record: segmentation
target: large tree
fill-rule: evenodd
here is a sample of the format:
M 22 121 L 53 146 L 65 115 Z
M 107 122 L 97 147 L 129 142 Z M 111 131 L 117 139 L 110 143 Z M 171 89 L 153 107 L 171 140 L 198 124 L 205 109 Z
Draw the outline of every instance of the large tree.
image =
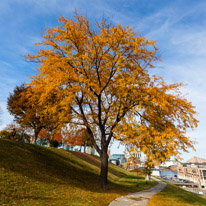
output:
M 85 16 L 78 16 L 76 13 L 75 20 L 69 19 L 68 20 L 63 17 L 59 18 L 61 25 L 51 29 L 47 29 L 46 33 L 43 37 L 43 41 L 38 44 L 42 47 L 36 55 L 26 55 L 26 59 L 39 62 L 38 72 L 33 78 L 30 85 L 35 90 L 41 93 L 39 100 L 39 105 L 46 108 L 44 112 L 56 113 L 57 107 L 63 111 L 59 116 L 63 124 L 65 120 L 70 124 L 66 125 L 72 129 L 81 127 L 86 127 L 93 145 L 100 156 L 101 160 L 100 187 L 106 189 L 107 185 L 108 163 L 108 148 L 112 138 L 119 140 L 128 147 L 131 154 L 137 150 L 142 150 L 151 159 L 160 161 L 173 155 L 177 155 L 180 148 L 184 150 L 188 147 L 193 147 L 193 144 L 186 135 L 186 129 L 196 127 L 198 122 L 194 116 L 196 113 L 192 104 L 183 98 L 179 90 L 180 84 L 175 83 L 170 85 L 166 84 L 163 79 L 155 75 L 151 76 L 149 71 L 159 59 L 155 42 L 147 40 L 128 26 L 123 28 L 122 25 L 112 26 L 104 21 L 96 24 L 96 29 L 92 29 L 89 22 Z M 56 103 L 49 104 L 48 98 L 50 94 L 55 92 Z M 67 117 L 63 114 L 71 113 Z M 156 151 L 154 156 L 153 154 L 154 149 Z M 163 153 L 167 149 L 167 154 Z

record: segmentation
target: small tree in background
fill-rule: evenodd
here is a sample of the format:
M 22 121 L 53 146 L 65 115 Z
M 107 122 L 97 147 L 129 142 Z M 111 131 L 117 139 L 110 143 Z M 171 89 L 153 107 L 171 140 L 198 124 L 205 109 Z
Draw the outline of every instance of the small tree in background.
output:
M 16 86 L 16 87 L 13 92 L 14 93 L 11 93 L 7 101 L 7 107 L 10 114 L 14 116 L 14 120 L 23 127 L 25 127 L 30 128 L 34 130 L 34 136 L 33 143 L 36 144 L 36 142 L 38 135 L 40 131 L 45 125 L 45 124 L 37 110 L 37 103 L 38 99 L 36 98 L 37 99 L 32 98 L 33 101 L 30 100 L 29 95 L 32 95 L 32 90 L 24 84 L 20 85 L 22 86 Z
M 46 140 L 48 144 L 46 144 L 52 147 L 58 147 L 61 142 L 62 144 L 62 135 L 59 133 L 55 133 L 55 131 L 52 132 L 52 133 L 46 130 L 47 129 L 42 129 L 39 133 L 38 137 L 41 139 Z
M 90 136 L 87 130 L 88 129 L 83 128 L 79 130 L 81 141 L 82 139 L 83 145 L 81 146 L 84 146 L 84 152 L 86 152 L 86 148 L 87 146 L 92 147 L 93 147 L 93 145 L 91 141 Z
M 144 170 L 146 177 L 146 181 L 149 181 L 151 178 L 152 171 L 152 167 L 154 167 L 154 164 L 152 160 L 150 159 L 148 159 L 145 163 L 146 166 Z
M 88 146 L 92 147 L 92 143 L 88 132 L 85 128 L 80 128 L 82 129 L 78 129 L 75 133 L 68 132 L 67 134 L 68 136 L 66 140 L 64 141 L 67 143 L 74 146 L 76 145 L 80 146 L 80 152 L 83 145 L 84 147 L 84 152 L 86 152 L 86 147 Z
M 11 139 L 11 132 L 9 132 L 6 130 L 1 130 L 0 133 L 0 138 L 5 139 Z
M 34 133 L 33 143 L 36 144 L 36 141 L 38 137 L 39 133 L 42 129 L 46 129 L 51 135 L 51 136 L 55 134 L 57 130 L 61 130 L 62 129 L 58 126 L 63 124 L 62 123 L 62 119 L 58 119 L 58 117 L 57 112 L 60 116 L 61 112 L 57 107 L 56 113 L 51 113 L 51 112 L 48 108 L 50 104 L 57 104 L 55 96 L 56 96 L 56 92 L 50 92 L 50 93 L 47 97 L 47 103 L 48 104 L 43 107 L 38 105 L 39 99 L 39 95 L 40 95 L 35 89 L 35 93 L 32 87 L 27 86 L 24 84 L 20 85 L 22 86 L 16 86 L 16 87 L 13 92 L 9 97 L 7 101 L 7 107 L 10 113 L 10 114 L 14 116 L 14 120 L 23 127 L 25 127 L 33 129 Z M 43 111 L 45 111 L 46 110 L 45 114 Z M 67 117 L 67 115 L 64 116 Z

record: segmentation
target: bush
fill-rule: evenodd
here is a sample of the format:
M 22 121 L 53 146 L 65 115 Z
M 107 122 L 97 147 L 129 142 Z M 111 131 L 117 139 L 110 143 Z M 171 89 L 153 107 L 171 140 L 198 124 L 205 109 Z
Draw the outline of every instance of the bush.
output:
M 5 139 L 11 139 L 16 141 L 25 142 L 30 142 L 30 136 L 25 133 L 16 132 L 14 136 L 12 136 L 12 133 L 6 130 L 2 130 L 1 132 L 0 130 L 0 138 Z
M 138 168 L 134 168 L 136 169 L 131 170 L 131 172 L 135 172 L 143 174 L 145 174 L 144 169 Z
M 5 139 L 11 139 L 11 133 L 6 130 L 2 130 L 1 132 L 0 130 L 0 138 Z
M 51 147 L 57 148 L 59 146 L 59 142 L 56 140 L 51 140 L 50 143 Z

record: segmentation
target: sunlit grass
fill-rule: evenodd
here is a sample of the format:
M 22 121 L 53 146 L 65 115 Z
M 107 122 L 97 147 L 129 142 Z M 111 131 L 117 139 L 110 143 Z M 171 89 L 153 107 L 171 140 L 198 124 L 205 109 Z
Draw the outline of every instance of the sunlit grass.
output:
M 152 197 L 152 198 L 149 202 L 148 206 L 205 206 L 206 204 L 206 197 L 195 194 L 192 193 L 184 190 L 179 187 L 174 185 L 170 183 L 169 182 L 165 189 L 161 192 Z
M 20 205 L 24 206 L 29 205 L 73 205 L 77 206 L 84 205 L 97 205 L 106 206 L 113 200 L 119 196 L 146 189 L 156 184 L 154 181 L 149 183 L 149 185 L 145 184 L 144 176 L 139 175 L 138 178 L 136 173 L 130 173 L 123 169 L 111 164 L 109 170 L 109 187 L 108 191 L 101 190 L 98 186 L 99 173 L 100 171 L 99 167 L 100 163 L 98 158 L 75 152 L 69 152 L 57 149 L 21 143 L 0 139 L 0 205 Z M 139 183 L 139 187 L 136 187 L 137 180 Z

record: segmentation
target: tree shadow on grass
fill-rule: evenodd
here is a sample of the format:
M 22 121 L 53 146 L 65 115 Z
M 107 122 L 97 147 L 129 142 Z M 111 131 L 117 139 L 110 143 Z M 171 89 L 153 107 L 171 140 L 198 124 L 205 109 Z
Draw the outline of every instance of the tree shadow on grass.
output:
M 56 152 L 51 149 L 46 148 L 39 146 L 21 143 L 17 143 L 10 141 L 4 141 L 0 140 L 0 157 L 1 155 L 0 167 L 4 168 L 11 171 L 44 183 L 70 184 L 72 184 L 77 187 L 88 187 L 86 183 L 88 179 L 94 184 L 98 182 L 98 175 L 83 163 L 74 159 L 70 155 L 65 156 L 59 151 Z
M 89 167 L 84 161 L 73 156 L 69 153 L 56 149 L 49 149 L 41 146 L 22 143 L 15 142 L 7 140 L 0 140 L 0 157 L 1 155 L 0 167 L 4 168 L 7 170 L 9 170 L 40 182 L 47 183 L 63 184 L 64 185 L 71 184 L 75 187 L 96 192 L 98 187 L 99 176 L 98 171 L 93 168 Z M 127 177 L 124 173 L 118 172 L 116 173 L 114 169 L 110 170 L 114 175 L 118 175 L 120 177 Z M 96 162 L 96 166 L 98 167 L 98 162 Z M 90 163 L 93 164 L 92 160 Z
M 100 162 L 100 158 L 98 156 L 94 156 L 93 154 L 93 156 L 85 153 L 82 153 L 74 151 L 70 151 L 68 152 L 86 161 L 92 165 L 94 165 L 99 168 L 100 168 L 101 164 Z M 124 178 L 135 179 L 137 178 L 135 176 L 131 174 L 132 175 L 128 175 L 127 171 L 122 168 L 111 163 L 109 163 L 109 169 L 108 167 L 109 173 L 110 173 L 118 177 Z M 141 176 L 140 178 L 142 178 Z

